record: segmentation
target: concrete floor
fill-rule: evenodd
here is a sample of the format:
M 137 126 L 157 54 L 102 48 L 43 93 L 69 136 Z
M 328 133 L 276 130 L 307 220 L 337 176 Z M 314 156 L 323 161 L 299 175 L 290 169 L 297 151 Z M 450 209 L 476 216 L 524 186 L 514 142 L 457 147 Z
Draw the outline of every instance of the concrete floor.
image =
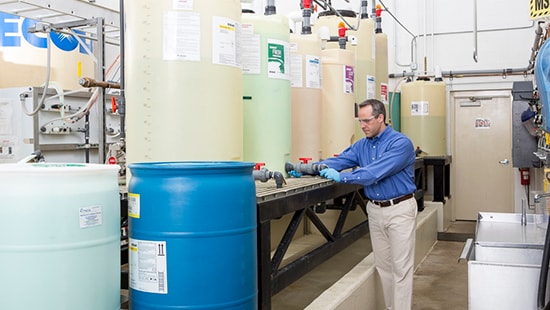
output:
M 447 240 L 438 240 L 431 251 L 419 265 L 415 271 L 413 297 L 413 310 L 432 310 L 447 309 L 460 310 L 468 308 L 467 282 L 467 261 L 457 261 L 463 249 L 465 238 L 473 235 L 475 231 L 475 222 L 453 222 L 442 236 Z M 370 240 L 368 235 L 357 241 L 341 252 L 272 297 L 272 310 L 293 310 L 303 309 L 325 290 L 328 288 L 371 252 Z
M 438 310 L 443 309 L 464 310 L 468 309 L 467 280 L 467 261 L 458 261 L 466 238 L 473 235 L 475 231 L 475 222 L 453 222 L 441 237 L 446 240 L 438 240 L 430 252 L 416 269 L 414 278 L 413 301 L 412 310 Z M 331 286 L 371 252 L 370 235 L 366 235 L 339 253 L 293 283 L 272 297 L 272 310 L 302 310 L 323 292 Z M 121 295 L 127 300 L 127 293 L 125 289 Z M 127 309 L 127 303 L 124 303 L 122 309 Z

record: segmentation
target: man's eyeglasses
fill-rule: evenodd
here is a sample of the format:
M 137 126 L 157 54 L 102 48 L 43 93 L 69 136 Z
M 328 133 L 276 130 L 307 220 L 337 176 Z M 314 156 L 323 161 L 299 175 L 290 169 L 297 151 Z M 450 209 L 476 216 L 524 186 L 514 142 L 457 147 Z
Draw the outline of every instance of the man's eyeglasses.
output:
M 365 124 L 369 124 L 373 119 L 377 118 L 377 116 L 371 116 L 371 117 L 364 119 L 358 119 L 359 124 L 363 123 Z

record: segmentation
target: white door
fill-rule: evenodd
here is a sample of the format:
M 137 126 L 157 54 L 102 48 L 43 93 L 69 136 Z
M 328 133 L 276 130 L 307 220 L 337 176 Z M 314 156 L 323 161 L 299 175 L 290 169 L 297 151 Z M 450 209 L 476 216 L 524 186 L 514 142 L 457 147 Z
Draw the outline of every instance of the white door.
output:
M 478 211 L 514 213 L 513 167 L 511 163 L 512 141 L 512 97 L 510 91 L 496 91 L 451 92 L 451 105 L 454 110 L 451 175 L 452 195 L 456 220 L 477 220 Z

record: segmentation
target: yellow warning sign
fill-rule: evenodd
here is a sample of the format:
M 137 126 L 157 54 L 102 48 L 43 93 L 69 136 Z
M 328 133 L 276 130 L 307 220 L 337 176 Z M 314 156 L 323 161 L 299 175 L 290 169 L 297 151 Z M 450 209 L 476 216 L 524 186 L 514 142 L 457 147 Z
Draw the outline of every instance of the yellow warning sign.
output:
M 530 0 L 530 18 L 533 19 L 537 19 L 550 15 L 550 0 Z

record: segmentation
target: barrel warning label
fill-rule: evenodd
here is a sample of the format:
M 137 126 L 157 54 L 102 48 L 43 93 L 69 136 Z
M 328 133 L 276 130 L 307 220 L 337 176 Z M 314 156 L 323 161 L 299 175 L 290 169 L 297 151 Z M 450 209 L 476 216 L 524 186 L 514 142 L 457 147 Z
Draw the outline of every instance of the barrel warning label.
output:
M 149 293 L 168 294 L 167 270 L 166 245 L 166 241 L 151 241 L 134 239 L 130 238 L 129 264 L 129 284 L 130 288 Z
M 127 197 L 128 203 L 128 216 L 134 218 L 140 218 L 140 194 L 128 193 L 128 199 Z

